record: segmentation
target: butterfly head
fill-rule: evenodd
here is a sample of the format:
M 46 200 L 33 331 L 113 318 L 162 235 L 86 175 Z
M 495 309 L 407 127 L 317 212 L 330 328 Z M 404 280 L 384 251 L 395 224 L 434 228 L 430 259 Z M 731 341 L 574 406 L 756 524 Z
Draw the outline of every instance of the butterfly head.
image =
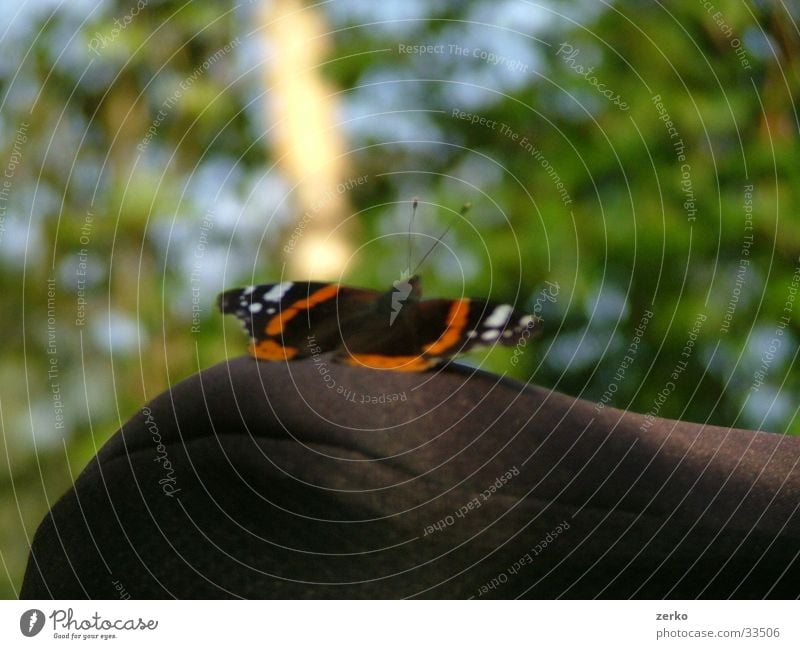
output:
M 383 313 L 388 313 L 389 325 L 393 325 L 406 303 L 419 300 L 421 296 L 421 281 L 418 275 L 411 275 L 405 270 L 401 275 L 399 279 L 394 281 L 391 289 L 380 298 L 376 306 L 379 311 Z

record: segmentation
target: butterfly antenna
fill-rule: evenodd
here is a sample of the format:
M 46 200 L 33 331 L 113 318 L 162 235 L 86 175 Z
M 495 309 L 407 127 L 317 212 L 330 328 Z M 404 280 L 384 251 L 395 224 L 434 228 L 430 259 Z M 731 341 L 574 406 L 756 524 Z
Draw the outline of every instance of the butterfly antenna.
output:
M 417 196 L 412 199 L 412 212 L 408 230 L 408 258 L 405 273 L 410 277 L 411 260 L 413 251 L 412 234 L 414 220 L 419 200 Z
M 471 207 L 471 203 L 465 203 L 459 212 L 458 216 L 454 217 L 418 263 L 411 274 L 412 276 L 416 274 L 416 272 L 428 257 L 439 244 L 453 226 L 457 220 L 465 215 Z

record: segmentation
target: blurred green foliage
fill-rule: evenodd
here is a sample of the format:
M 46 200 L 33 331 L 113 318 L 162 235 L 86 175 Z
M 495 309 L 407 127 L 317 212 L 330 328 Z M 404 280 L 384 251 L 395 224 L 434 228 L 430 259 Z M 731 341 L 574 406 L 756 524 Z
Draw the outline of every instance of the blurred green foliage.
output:
M 799 305 L 792 304 L 800 253 L 800 155 L 797 107 L 800 58 L 796 13 L 768 2 L 701 2 L 665 7 L 649 2 L 588 3 L 456 2 L 335 2 L 316 7 L 329 23 L 334 47 L 320 72 L 340 89 L 341 125 L 349 143 L 348 170 L 370 180 L 348 194 L 365 244 L 344 275 L 356 284 L 386 288 L 406 264 L 409 198 L 418 197 L 416 259 L 466 200 L 474 205 L 422 268 L 426 295 L 484 295 L 535 310 L 545 319 L 545 335 L 514 364 L 512 349 L 471 355 L 468 362 L 612 406 L 700 422 L 799 434 L 796 400 Z M 0 255 L 4 344 L 0 414 L 6 459 L 0 470 L 2 595 L 16 595 L 34 527 L 98 448 L 137 408 L 171 384 L 246 347 L 237 326 L 213 312 L 213 297 L 225 287 L 277 278 L 282 266 L 281 245 L 293 227 L 291 184 L 273 164 L 262 69 L 270 54 L 253 5 L 152 2 L 126 22 L 133 3 L 26 4 L 0 41 L 0 174 Z M 557 299 L 541 301 L 542 290 L 559 286 Z

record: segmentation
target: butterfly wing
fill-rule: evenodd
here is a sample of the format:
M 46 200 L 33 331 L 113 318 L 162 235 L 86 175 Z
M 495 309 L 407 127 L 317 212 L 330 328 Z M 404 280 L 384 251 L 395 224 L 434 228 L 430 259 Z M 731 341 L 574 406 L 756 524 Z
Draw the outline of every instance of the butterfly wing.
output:
M 442 360 L 478 347 L 497 344 L 514 345 L 522 339 L 539 334 L 540 320 L 534 316 L 517 311 L 510 305 L 475 299 L 448 300 L 435 299 L 411 302 L 406 305 L 393 326 L 374 326 L 372 336 L 354 337 L 336 357 L 341 362 L 381 369 L 391 369 L 401 371 L 424 371 Z
M 369 311 L 379 293 L 371 290 L 346 287 L 337 284 L 318 282 L 285 282 L 228 290 L 218 297 L 219 308 L 223 313 L 237 315 L 251 339 L 250 353 L 260 359 L 277 361 L 300 358 L 341 348 L 341 330 L 345 323 L 358 318 Z
M 425 354 L 438 357 L 448 357 L 480 347 L 491 346 L 496 344 L 515 345 L 527 329 L 528 333 L 526 337 L 539 335 L 541 327 L 541 319 L 517 310 L 510 304 L 502 304 L 480 299 L 461 299 L 459 300 L 428 300 L 420 302 L 417 315 L 417 328 L 424 339 L 422 345 Z

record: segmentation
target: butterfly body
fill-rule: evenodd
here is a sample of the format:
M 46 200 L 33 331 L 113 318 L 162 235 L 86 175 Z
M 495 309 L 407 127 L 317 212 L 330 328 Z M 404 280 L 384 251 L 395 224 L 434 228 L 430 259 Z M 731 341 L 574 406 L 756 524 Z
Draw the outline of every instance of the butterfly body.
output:
M 419 276 L 396 281 L 389 291 L 381 292 L 331 283 L 315 282 L 287 282 L 254 286 L 226 291 L 219 296 L 220 311 L 238 316 L 251 339 L 250 352 L 258 359 L 273 361 L 293 360 L 334 351 L 334 360 L 348 364 L 399 371 L 425 371 L 442 360 L 476 347 L 497 344 L 516 344 L 526 328 L 538 332 L 538 318 L 517 311 L 511 306 L 478 299 L 422 299 Z

